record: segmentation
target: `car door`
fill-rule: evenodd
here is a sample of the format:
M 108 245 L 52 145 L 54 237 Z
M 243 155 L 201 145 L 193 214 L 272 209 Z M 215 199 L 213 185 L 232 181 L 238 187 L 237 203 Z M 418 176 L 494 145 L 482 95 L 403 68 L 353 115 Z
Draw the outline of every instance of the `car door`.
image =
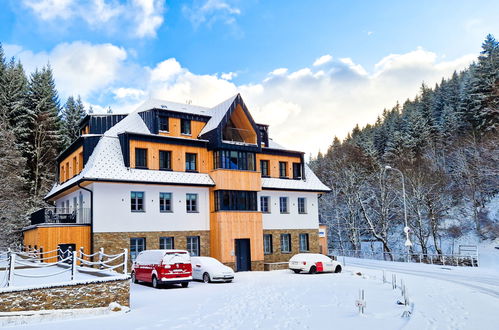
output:
M 192 258 L 192 275 L 194 279 L 202 280 L 202 277 L 204 271 L 203 268 L 202 260 L 201 262 L 200 258 Z
M 324 266 L 324 272 L 333 272 L 334 270 L 334 263 L 332 259 L 328 258 L 324 258 L 323 264 Z

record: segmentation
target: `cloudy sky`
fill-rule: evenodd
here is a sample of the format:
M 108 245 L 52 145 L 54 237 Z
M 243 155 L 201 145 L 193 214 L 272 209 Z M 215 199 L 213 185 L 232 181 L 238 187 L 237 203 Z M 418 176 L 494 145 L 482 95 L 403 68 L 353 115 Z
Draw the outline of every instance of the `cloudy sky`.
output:
M 314 1 L 212 0 L 177 1 L 151 0 L 1 0 L 0 5 L 0 40 L 7 55 L 21 59 L 28 73 L 50 62 L 62 102 L 70 95 L 79 95 L 98 112 L 111 106 L 115 113 L 132 111 L 137 105 L 151 97 L 208 106 L 213 106 L 239 91 L 257 122 L 269 124 L 271 135 L 276 141 L 290 148 L 313 153 L 327 148 L 335 135 L 342 138 L 357 124 L 364 125 L 375 120 L 382 110 L 415 96 L 422 82 L 432 85 L 472 62 L 478 55 L 481 43 L 488 32 L 499 36 L 499 1 L 374 1 L 318 0 Z

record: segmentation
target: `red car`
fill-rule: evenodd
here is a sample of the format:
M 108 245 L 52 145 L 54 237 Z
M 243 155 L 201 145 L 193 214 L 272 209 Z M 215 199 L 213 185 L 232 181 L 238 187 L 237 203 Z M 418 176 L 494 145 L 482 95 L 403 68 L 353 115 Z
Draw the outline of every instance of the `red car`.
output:
M 192 267 L 189 253 L 184 250 L 145 250 L 140 252 L 133 264 L 131 274 L 133 283 L 137 283 L 140 281 L 152 283 L 153 288 L 157 288 L 163 284 L 181 284 L 185 289 L 192 280 Z

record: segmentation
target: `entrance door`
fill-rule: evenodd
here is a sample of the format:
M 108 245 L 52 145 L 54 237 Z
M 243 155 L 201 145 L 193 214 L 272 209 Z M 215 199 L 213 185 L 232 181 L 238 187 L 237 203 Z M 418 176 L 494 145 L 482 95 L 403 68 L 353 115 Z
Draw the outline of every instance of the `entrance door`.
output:
M 68 258 L 70 255 L 70 251 L 73 252 L 75 251 L 76 247 L 76 245 L 74 244 L 59 244 L 58 247 L 59 247 L 59 251 L 58 256 L 59 254 L 59 260 L 62 260 Z M 71 263 L 71 260 L 69 259 L 65 262 L 70 263 Z
M 235 242 L 236 265 L 236 271 L 251 271 L 251 262 L 250 243 L 250 239 L 236 239 Z

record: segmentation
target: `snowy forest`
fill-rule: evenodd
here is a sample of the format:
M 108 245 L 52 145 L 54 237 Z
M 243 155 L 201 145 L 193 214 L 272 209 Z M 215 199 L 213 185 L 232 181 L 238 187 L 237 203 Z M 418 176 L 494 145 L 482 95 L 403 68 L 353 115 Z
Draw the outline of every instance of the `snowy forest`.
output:
M 499 220 L 490 208 L 498 208 L 499 175 L 498 171 L 499 157 L 499 44 L 492 35 L 488 35 L 482 45 L 482 51 L 477 60 L 462 72 L 454 72 L 451 78 L 442 80 L 432 88 L 423 83 L 417 96 L 413 99 L 384 110 L 375 123 L 361 128 L 356 126 L 342 142 L 336 137 L 327 151 L 312 158 L 310 165 L 322 181 L 333 190 L 322 196 L 319 203 L 321 220 L 330 226 L 330 243 L 334 249 L 359 250 L 363 242 L 376 242 L 383 247 L 384 252 L 402 251 L 404 247 L 404 216 L 402 186 L 402 177 L 398 171 L 385 168 L 389 166 L 401 171 L 404 176 L 406 195 L 408 225 L 412 230 L 413 252 L 445 254 L 443 243 L 467 236 L 489 239 L 499 237 Z
M 49 64 L 27 75 L 21 62 L 14 58 L 6 59 L 0 43 L 0 175 L 1 179 L 0 184 L 0 247 L 21 242 L 21 228 L 27 225 L 26 215 L 36 209 L 45 205 L 43 199 L 55 181 L 56 158 L 60 152 L 79 136 L 78 123 L 86 114 L 81 98 L 69 97 L 63 106 L 59 99 L 51 69 Z

